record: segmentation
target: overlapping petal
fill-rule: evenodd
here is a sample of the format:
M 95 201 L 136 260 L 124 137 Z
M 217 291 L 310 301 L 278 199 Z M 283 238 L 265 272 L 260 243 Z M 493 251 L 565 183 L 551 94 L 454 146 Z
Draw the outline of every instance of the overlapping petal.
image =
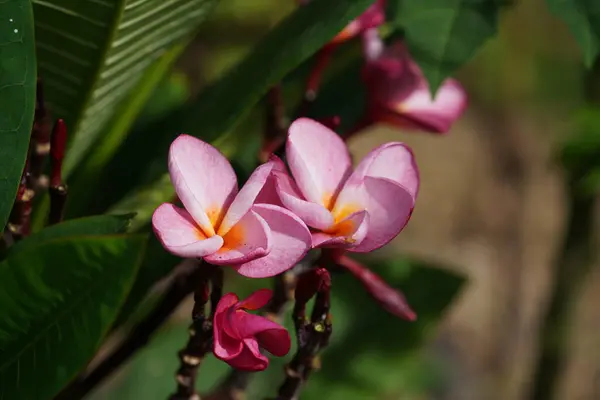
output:
M 152 222 L 155 233 L 165 248 L 170 252 L 181 257 L 203 257 L 217 252 L 223 243 L 223 239 L 217 235 L 207 238 L 188 212 L 185 210 L 168 203 L 164 203 L 155 210 L 152 218 Z
M 386 244 L 399 234 L 410 218 L 414 205 L 414 199 L 410 192 L 404 187 L 389 179 L 376 177 L 366 176 L 364 180 L 364 191 L 363 198 L 366 204 L 366 209 L 369 215 L 369 227 L 367 235 L 358 246 L 350 248 L 349 251 L 362 252 L 368 252 L 381 247 Z
M 382 42 L 375 30 L 367 32 L 363 39 L 363 47 L 367 61 L 363 71 L 363 78 L 367 87 L 370 118 L 377 122 L 384 122 L 404 128 L 415 129 L 436 133 L 443 133 L 447 132 L 464 111 L 467 103 L 467 95 L 461 85 L 454 79 L 448 79 L 443 82 L 435 97 L 431 96 L 429 85 L 418 65 L 412 60 L 406 46 L 401 42 L 397 42 L 382 52 L 381 48 Z
M 399 184 L 407 189 L 415 200 L 418 193 L 420 181 L 418 168 L 412 150 L 402 142 L 391 142 L 382 145 L 372 150 L 359 164 L 354 172 L 348 180 L 339 196 L 336 207 L 350 203 L 356 199 L 360 199 L 360 195 L 353 193 L 353 189 L 361 185 L 365 176 L 379 177 L 389 179 Z
M 323 232 L 313 233 L 313 247 L 354 247 L 361 243 L 367 235 L 369 227 L 369 216 L 367 210 L 360 210 L 347 216 L 335 224 L 329 229 Z
M 238 188 L 236 176 L 228 160 L 214 147 L 198 139 L 188 135 L 182 134 L 171 144 L 169 155 L 169 170 L 172 182 L 179 198 L 193 218 L 208 237 L 215 234 L 214 227 L 218 224 L 237 193 Z
M 311 248 L 311 236 L 310 232 L 302 220 L 290 211 L 278 206 L 266 204 L 255 204 L 252 209 L 266 221 L 271 231 L 271 238 L 272 242 L 270 251 L 266 256 L 238 265 L 232 265 L 241 275 L 253 278 L 258 278 L 274 276 L 289 269 L 301 260 Z
M 296 189 L 294 181 L 286 174 L 277 172 L 273 174 L 275 181 L 276 192 L 283 206 L 290 210 L 309 226 L 318 229 L 325 229 L 329 227 L 334 223 L 334 219 L 329 210 L 322 204 L 304 200 L 298 189 Z
M 246 313 L 244 309 L 265 305 L 271 297 L 271 290 L 263 289 L 254 293 L 245 300 L 240 302 L 235 294 L 229 293 L 222 297 L 217 307 L 214 320 L 214 352 L 215 356 L 236 368 L 251 371 L 257 371 L 264 370 L 268 365 L 269 360 L 260 351 L 260 346 L 277 356 L 282 356 L 288 353 L 291 346 L 290 335 L 282 326 L 263 317 Z
M 462 86 L 455 79 L 446 79 L 433 98 L 428 85 L 421 85 L 396 106 L 396 110 L 401 114 L 428 130 L 433 132 L 444 133 L 448 132 L 454 121 L 458 119 L 465 109 L 467 104 L 467 96 Z
M 266 221 L 259 215 L 256 212 L 250 211 L 223 236 L 223 246 L 215 253 L 204 257 L 204 260 L 212 264 L 219 265 L 230 265 L 244 263 L 267 255 L 271 250 L 272 241 L 271 230 Z
M 340 189 L 343 183 L 351 172 L 351 160 L 347 147 L 341 138 L 331 130 L 316 121 L 306 118 L 301 118 L 294 121 L 289 128 L 288 140 L 286 146 L 286 156 L 291 171 L 300 190 L 306 199 L 314 203 L 323 205 L 328 208 Z
M 247 214 L 265 185 L 273 169 L 281 168 L 278 164 L 282 162 L 278 159 L 272 159 L 256 168 L 255 170 L 241 189 L 231 204 L 218 230 L 219 235 L 224 236 Z

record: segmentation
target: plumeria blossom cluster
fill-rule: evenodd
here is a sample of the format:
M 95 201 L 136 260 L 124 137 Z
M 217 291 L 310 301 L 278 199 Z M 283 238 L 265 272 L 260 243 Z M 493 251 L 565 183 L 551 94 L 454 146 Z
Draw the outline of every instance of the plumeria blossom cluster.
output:
M 282 160 L 274 156 L 266 163 L 257 168 L 239 191 L 235 175 L 227 159 L 214 147 L 192 136 L 181 135 L 172 143 L 169 154 L 169 168 L 172 181 L 184 208 L 166 203 L 157 208 L 152 220 L 155 233 L 166 249 L 177 256 L 199 258 L 210 264 L 231 267 L 244 276 L 257 278 L 277 275 L 295 266 L 312 247 L 339 248 L 357 252 L 367 252 L 385 245 L 399 233 L 408 221 L 415 203 L 419 184 L 419 173 L 412 153 L 406 145 L 396 142 L 386 144 L 375 149 L 352 171 L 350 155 L 344 141 L 333 131 L 313 120 L 302 118 L 293 122 L 289 129 L 286 152 L 290 174 Z M 233 295 L 223 296 L 215 318 L 215 355 L 240 369 L 260 369 L 267 366 L 258 349 L 258 343 L 277 356 L 290 346 L 275 347 L 271 341 L 282 337 L 278 328 L 261 317 L 242 314 L 242 310 L 254 310 L 265 304 L 267 296 L 264 292 L 240 303 Z
M 245 277 L 256 278 L 272 277 L 284 273 L 300 263 L 311 249 L 321 249 L 320 261 L 312 265 L 318 284 L 305 279 L 295 296 L 299 311 L 316 291 L 326 304 L 314 323 L 327 320 L 330 282 L 326 262 L 343 267 L 361 281 L 373 298 L 392 314 L 410 320 L 417 318 L 403 296 L 366 268 L 346 254 L 371 252 L 387 244 L 401 232 L 411 217 L 419 190 L 419 172 L 413 152 L 403 142 L 390 142 L 375 148 L 353 168 L 350 154 L 344 139 L 333 130 L 339 123 L 339 117 L 335 116 L 320 121 L 299 117 L 289 126 L 283 147 L 284 158 L 271 154 L 265 163 L 257 167 L 240 189 L 231 164 L 217 149 L 199 139 L 183 134 L 172 143 L 169 152 L 169 173 L 181 205 L 166 203 L 155 209 L 152 220 L 155 233 L 167 251 L 181 257 L 201 259 L 205 263 L 231 268 Z M 385 22 L 385 0 L 378 0 L 322 49 L 319 62 L 307 85 L 307 91 L 314 94 L 320 75 L 333 48 L 342 42 L 358 38 L 362 39 L 364 60 L 362 79 L 367 89 L 367 107 L 361 126 L 380 123 L 437 133 L 446 133 L 466 108 L 466 94 L 458 82 L 452 79 L 445 80 L 434 99 L 422 73 L 401 41 L 386 46 L 376 28 Z M 216 357 L 239 369 L 251 371 L 264 370 L 268 365 L 268 358 L 261 353 L 261 348 L 276 356 L 288 354 L 291 345 L 289 332 L 271 319 L 250 313 L 267 305 L 273 296 L 270 290 L 261 289 L 242 301 L 232 292 L 221 297 L 212 312 L 213 350 Z M 273 142 L 264 147 L 274 150 Z

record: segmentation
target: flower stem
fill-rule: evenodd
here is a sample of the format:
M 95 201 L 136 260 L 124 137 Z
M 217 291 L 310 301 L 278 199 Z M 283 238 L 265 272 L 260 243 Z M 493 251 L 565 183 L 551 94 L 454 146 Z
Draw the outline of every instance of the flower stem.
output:
M 306 320 L 305 315 L 305 302 L 297 299 L 293 317 L 295 323 L 298 342 L 298 350 L 291 362 L 287 365 L 285 371 L 286 377 L 278 392 L 277 400 L 294 400 L 298 399 L 303 385 L 309 377 L 311 372 L 319 366 L 319 362 L 317 356 L 319 351 L 323 348 L 327 346 L 332 330 L 331 318 L 329 313 L 330 307 L 330 284 L 328 283 L 321 286 L 317 293 L 310 321 Z
M 194 306 L 192 312 L 192 323 L 189 329 L 189 338 L 185 348 L 179 352 L 180 365 L 176 374 L 177 389 L 175 393 L 168 398 L 172 400 L 200 400 L 200 396 L 196 391 L 196 379 L 198 369 L 205 355 L 211 350 L 213 338 L 212 322 L 217 305 L 222 295 L 223 273 L 220 268 L 207 264 L 202 268 L 211 269 L 207 274 L 196 281 L 196 288 L 194 292 Z M 211 303 L 211 312 L 209 316 L 206 315 L 206 306 L 210 297 Z M 209 281 L 212 281 L 212 294 L 209 289 Z

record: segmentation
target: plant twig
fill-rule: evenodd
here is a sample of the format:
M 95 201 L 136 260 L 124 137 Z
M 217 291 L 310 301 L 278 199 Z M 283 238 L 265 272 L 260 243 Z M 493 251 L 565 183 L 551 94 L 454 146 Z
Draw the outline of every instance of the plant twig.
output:
M 180 365 L 176 374 L 177 388 L 175 393 L 168 398 L 171 400 L 200 400 L 200 396 L 196 391 L 195 387 L 198 368 L 202 362 L 204 357 L 212 349 L 213 333 L 213 320 L 217 305 L 222 295 L 223 273 L 221 269 L 217 267 L 206 265 L 205 269 L 210 269 L 209 273 L 195 282 L 196 286 L 194 293 L 194 306 L 192 312 L 192 324 L 189 330 L 189 338 L 185 348 L 179 352 Z M 209 316 L 206 315 L 206 305 L 209 299 L 209 281 L 212 281 L 212 293 L 210 294 L 211 306 L 211 312 Z
M 62 181 L 62 168 L 65 152 L 67 133 L 66 125 L 62 119 L 58 119 L 52 131 L 51 140 L 51 173 L 49 193 L 50 197 L 50 208 L 48 224 L 51 225 L 61 222 L 63 220 L 68 191 L 67 185 Z
M 139 350 L 145 346 L 153 335 L 187 296 L 193 292 L 198 281 L 203 280 L 209 271 L 207 266 L 195 262 L 192 268 L 184 268 L 180 269 L 165 292 L 161 300 L 153 310 L 129 332 L 128 336 L 122 341 L 118 347 L 105 358 L 91 371 L 86 375 L 80 377 L 74 381 L 55 397 L 55 400 L 76 400 L 81 399 L 94 389 L 98 385 L 119 368 Z
M 310 321 L 305 319 L 305 307 L 308 297 L 300 298 L 296 294 L 296 304 L 294 308 L 294 317 L 298 342 L 298 350 L 291 362 L 287 365 L 285 371 L 286 377 L 278 392 L 277 400 L 294 400 L 298 399 L 303 385 L 309 377 L 311 372 L 318 367 L 318 352 L 328 344 L 332 329 L 331 318 L 329 313 L 330 307 L 330 292 L 331 284 L 329 275 L 325 269 L 321 269 L 320 281 Z

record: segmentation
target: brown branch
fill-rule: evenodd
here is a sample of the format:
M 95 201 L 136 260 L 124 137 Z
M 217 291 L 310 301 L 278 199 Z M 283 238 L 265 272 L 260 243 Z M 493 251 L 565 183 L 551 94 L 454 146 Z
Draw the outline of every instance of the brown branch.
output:
M 330 292 L 331 284 L 329 274 L 324 268 L 314 271 L 317 281 L 307 282 L 307 285 L 318 285 L 316 298 L 310 321 L 305 318 L 305 305 L 309 298 L 305 293 L 302 299 L 296 294 L 296 304 L 294 308 L 294 315 L 298 344 L 298 350 L 291 362 L 285 368 L 286 377 L 278 392 L 277 400 L 294 400 L 298 399 L 303 385 L 309 377 L 311 372 L 318 367 L 318 352 L 328 344 L 332 329 L 330 314 Z
M 197 282 L 205 279 L 210 270 L 206 264 L 196 263 L 190 268 L 181 268 L 165 292 L 161 300 L 153 310 L 129 332 L 128 336 L 122 341 L 118 347 L 105 358 L 88 374 L 80 377 L 74 381 L 55 397 L 55 400 L 80 400 L 119 368 L 139 350 L 145 346 L 153 335 L 163 324 L 186 297 L 194 291 Z
M 200 400 L 200 396 L 196 391 L 196 380 L 198 368 L 202 362 L 204 357 L 212 349 L 213 333 L 213 320 L 217 305 L 222 295 L 223 273 L 220 268 L 210 265 L 206 265 L 206 269 L 210 269 L 209 273 L 195 282 L 196 286 L 194 294 L 194 306 L 192 312 L 192 324 L 189 330 L 190 337 L 185 348 L 179 352 L 180 365 L 176 374 L 177 388 L 175 393 L 168 398 L 171 400 Z M 206 312 L 206 305 L 209 299 L 209 280 L 212 281 L 212 293 L 210 294 L 211 306 L 211 312 L 207 319 Z

